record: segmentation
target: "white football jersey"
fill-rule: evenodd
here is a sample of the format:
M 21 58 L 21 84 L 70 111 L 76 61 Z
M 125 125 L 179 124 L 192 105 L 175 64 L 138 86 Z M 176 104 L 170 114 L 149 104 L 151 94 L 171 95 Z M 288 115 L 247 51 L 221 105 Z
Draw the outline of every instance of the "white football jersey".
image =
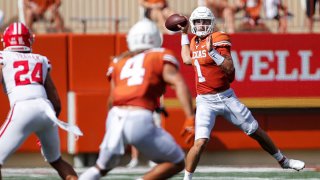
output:
M 23 53 L 4 51 L 0 51 L 0 62 L 3 66 L 2 70 L 4 90 L 8 95 L 11 107 L 16 101 L 19 101 L 28 99 L 43 98 L 47 98 L 45 89 L 43 85 L 45 81 L 48 72 L 51 67 L 47 57 L 41 55 L 30 53 Z

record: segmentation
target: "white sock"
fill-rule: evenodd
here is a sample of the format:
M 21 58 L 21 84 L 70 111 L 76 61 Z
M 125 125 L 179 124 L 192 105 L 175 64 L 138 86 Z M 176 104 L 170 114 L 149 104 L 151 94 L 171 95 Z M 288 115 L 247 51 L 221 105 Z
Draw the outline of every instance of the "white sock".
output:
M 278 152 L 272 155 L 279 163 L 282 159 L 283 161 L 284 156 L 285 157 L 280 151 L 279 149 Z
M 93 166 L 93 167 L 90 168 L 80 175 L 79 180 L 89 180 L 87 179 L 94 180 L 99 180 L 101 176 L 99 170 L 98 168 L 97 170 L 97 168 Z
M 193 173 L 191 173 L 186 170 L 185 169 L 184 179 L 182 180 L 192 180 Z

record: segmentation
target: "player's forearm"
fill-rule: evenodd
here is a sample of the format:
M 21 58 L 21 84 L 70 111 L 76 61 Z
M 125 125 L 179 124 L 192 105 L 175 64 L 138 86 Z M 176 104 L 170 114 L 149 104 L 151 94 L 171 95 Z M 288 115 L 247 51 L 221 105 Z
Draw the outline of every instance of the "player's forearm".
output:
M 184 64 L 189 65 L 191 65 L 192 64 L 192 60 L 190 56 L 190 49 L 189 45 L 183 45 L 181 48 L 181 56 Z
M 61 111 L 61 102 L 58 93 L 54 84 L 52 80 L 50 75 L 48 74 L 44 85 L 47 95 L 47 96 L 49 100 L 52 104 L 56 113 L 57 118 L 58 117 Z
M 228 56 L 224 56 L 225 58 L 225 60 L 223 62 L 220 66 L 220 67 L 226 75 L 228 78 L 230 83 L 231 82 L 234 80 L 235 70 L 233 63 L 232 58 Z
M 57 118 L 58 117 L 61 111 L 61 102 L 57 93 L 55 90 L 49 90 L 48 92 L 47 90 L 47 95 L 49 100 L 52 104 L 56 113 Z
M 176 95 L 180 102 L 182 106 L 185 113 L 186 117 L 192 117 L 193 115 L 192 98 L 187 86 L 186 85 L 183 81 L 181 82 L 180 82 L 175 86 L 176 90 Z
M 225 59 L 224 60 L 220 66 L 223 71 L 228 75 L 233 73 L 235 69 L 234 68 L 234 67 L 231 57 L 227 56 L 224 56 Z

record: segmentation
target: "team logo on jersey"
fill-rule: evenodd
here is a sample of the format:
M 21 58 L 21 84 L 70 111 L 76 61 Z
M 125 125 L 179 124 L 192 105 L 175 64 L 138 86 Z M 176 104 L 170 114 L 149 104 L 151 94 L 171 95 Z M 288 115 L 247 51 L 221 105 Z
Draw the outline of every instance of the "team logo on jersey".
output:
M 192 54 L 192 59 L 196 59 L 203 58 L 207 57 L 206 53 L 207 55 L 206 50 L 200 50 L 198 51 L 194 51 Z

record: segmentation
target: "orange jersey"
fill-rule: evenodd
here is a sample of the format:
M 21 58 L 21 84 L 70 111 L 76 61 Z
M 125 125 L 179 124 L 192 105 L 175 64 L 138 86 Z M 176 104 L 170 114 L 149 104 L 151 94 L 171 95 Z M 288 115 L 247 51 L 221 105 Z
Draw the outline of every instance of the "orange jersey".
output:
M 165 92 L 165 88 L 166 84 L 163 79 L 162 73 L 164 64 L 169 63 L 177 67 L 178 69 L 178 62 L 175 56 L 172 51 L 161 48 L 154 48 L 135 55 L 113 60 L 109 67 L 107 75 L 109 78 L 113 79 L 115 85 L 114 89 L 112 93 L 114 106 L 122 106 L 126 105 L 137 106 L 145 108 L 153 111 L 159 105 L 158 100 L 161 95 Z
M 244 2 L 245 4 L 246 9 L 245 7 L 246 14 L 253 18 L 258 18 L 260 15 L 260 13 L 262 5 L 263 2 L 260 0 L 242 0 L 243 4 Z
M 233 77 L 227 77 L 226 75 L 208 54 L 206 44 L 206 38 L 202 39 L 195 37 L 191 40 L 190 47 L 190 51 L 192 59 L 192 64 L 195 70 L 196 86 L 197 94 L 204 94 L 215 93 L 223 91 L 230 87 L 230 79 L 233 79 Z M 226 55 L 231 56 L 230 53 L 231 42 L 228 34 L 221 32 L 215 32 L 211 34 L 214 48 L 222 55 Z
M 166 0 L 145 0 L 146 2 L 156 4 L 157 3 L 161 3 L 166 4 Z
M 36 5 L 37 3 L 39 7 L 44 11 L 51 5 L 54 4 L 60 5 L 61 1 L 62 0 L 31 0 L 31 1 L 36 3 Z

